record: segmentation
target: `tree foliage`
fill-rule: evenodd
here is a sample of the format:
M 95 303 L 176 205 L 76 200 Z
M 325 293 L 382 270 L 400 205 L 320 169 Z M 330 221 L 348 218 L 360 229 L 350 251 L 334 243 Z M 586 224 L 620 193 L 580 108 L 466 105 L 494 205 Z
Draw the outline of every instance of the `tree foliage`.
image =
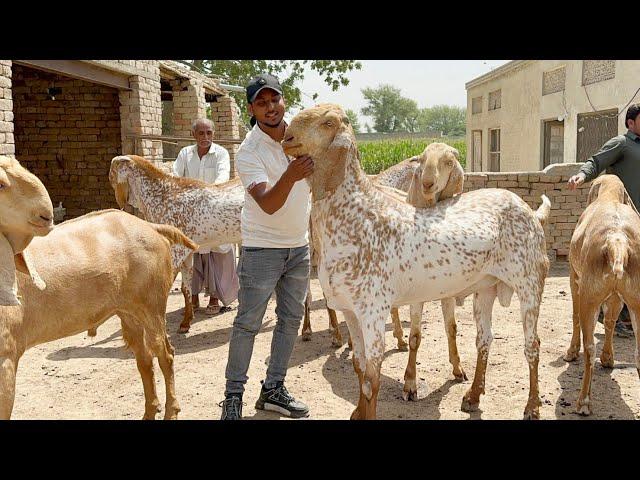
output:
M 460 136 L 465 134 L 466 128 L 466 109 L 462 107 L 446 105 L 435 105 L 435 106 L 421 110 L 418 120 L 419 127 L 421 131 L 429 130 L 433 130 L 441 132 L 446 136 Z
M 360 133 L 361 129 L 361 128 L 359 120 L 357 113 L 350 109 L 347 109 L 345 112 L 349 120 L 354 131 L 354 133 Z
M 386 84 L 373 88 L 366 88 L 362 89 L 363 96 L 368 103 L 360 112 L 373 118 L 375 131 L 387 133 L 392 132 L 425 132 L 431 130 L 441 132 L 446 136 L 456 136 L 463 135 L 465 131 L 466 116 L 466 109 L 462 107 L 443 105 L 438 105 L 428 108 L 419 109 L 415 101 L 402 96 L 400 89 L 391 85 Z
M 368 87 L 361 90 L 364 97 L 368 104 L 360 110 L 362 114 L 372 117 L 374 121 L 373 128 L 378 132 L 416 131 L 419 110 L 415 101 L 402 96 L 400 89 L 389 84 L 385 84 L 374 88 Z
M 191 65 L 194 70 L 217 77 L 223 83 L 241 86 L 246 86 L 250 79 L 262 73 L 269 73 L 278 77 L 283 88 L 287 107 L 300 107 L 303 93 L 299 86 L 308 71 L 316 71 L 330 87 L 334 91 L 349 84 L 348 74 L 354 69 L 358 70 L 362 67 L 361 63 L 353 60 L 186 60 L 185 62 Z M 248 118 L 246 104 L 246 95 L 241 92 L 229 92 L 235 99 L 243 116 L 244 121 L 248 124 Z M 314 92 L 313 94 L 305 94 L 313 100 L 319 96 Z

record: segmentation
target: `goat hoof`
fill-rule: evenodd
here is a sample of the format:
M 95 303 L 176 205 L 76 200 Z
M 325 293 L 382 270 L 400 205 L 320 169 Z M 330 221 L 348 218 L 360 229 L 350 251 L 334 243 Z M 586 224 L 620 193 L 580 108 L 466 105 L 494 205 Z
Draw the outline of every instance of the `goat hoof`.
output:
M 311 332 L 303 332 L 301 336 L 303 341 L 310 341 L 311 339 Z
M 572 362 L 578 359 L 579 355 L 579 351 L 574 349 L 570 348 L 567 352 L 563 357 L 563 360 L 567 362 Z
M 342 345 L 342 341 L 335 339 L 333 339 L 332 342 L 332 347 L 336 348 L 340 348 Z
M 403 391 L 403 400 L 406 401 L 417 401 L 418 399 L 418 395 L 416 390 L 410 390 L 406 391 Z
M 610 369 L 614 368 L 614 361 L 613 356 L 609 355 L 602 354 L 600 358 L 602 367 Z
M 582 400 L 578 400 L 576 408 L 576 413 L 582 416 L 587 416 L 591 415 L 592 411 L 591 413 L 590 403 L 587 401 Z
M 164 417 L 164 420 L 177 420 L 178 418 L 178 414 L 180 410 L 181 409 L 174 409 L 172 410 L 167 410 Z
M 471 401 L 469 397 L 465 396 L 462 401 L 461 408 L 462 411 L 468 413 L 476 412 L 479 408 L 479 401 L 475 402 Z
M 408 351 L 408 344 L 405 342 L 401 343 L 399 341 L 397 347 L 399 351 L 403 351 L 404 352 Z
M 358 408 L 355 408 L 351 415 L 350 420 L 360 420 L 362 419 Z
M 468 378 L 466 374 L 462 368 L 459 368 L 459 372 L 454 371 L 453 374 L 456 382 L 463 383 L 461 382 L 468 381 Z
M 536 407 L 532 409 L 525 409 L 524 415 L 523 418 L 525 420 L 539 420 L 540 416 L 538 407 Z
M 177 332 L 182 334 L 187 333 L 189 332 L 190 326 L 184 326 L 180 325 L 177 331 Z

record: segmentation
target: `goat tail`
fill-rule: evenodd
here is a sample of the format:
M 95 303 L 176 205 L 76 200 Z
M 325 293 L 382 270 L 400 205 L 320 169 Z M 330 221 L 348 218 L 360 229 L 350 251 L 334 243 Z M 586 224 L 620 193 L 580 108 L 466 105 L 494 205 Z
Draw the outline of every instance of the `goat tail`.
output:
M 628 249 L 629 247 L 627 238 L 623 233 L 617 232 L 607 236 L 603 250 L 614 275 L 617 279 L 621 279 L 624 273 L 624 268 L 626 265 L 628 257 Z
M 192 240 L 185 235 L 177 228 L 173 226 L 167 225 L 155 224 L 151 224 L 152 228 L 153 228 L 160 234 L 167 238 L 171 244 L 179 244 L 184 246 L 192 250 L 196 250 L 200 247 L 192 241 Z
M 542 194 L 541 196 L 542 200 L 542 203 L 535 213 L 536 218 L 540 221 L 541 225 L 544 227 L 548 219 L 550 212 L 551 207 L 551 203 L 549 199 L 546 195 Z

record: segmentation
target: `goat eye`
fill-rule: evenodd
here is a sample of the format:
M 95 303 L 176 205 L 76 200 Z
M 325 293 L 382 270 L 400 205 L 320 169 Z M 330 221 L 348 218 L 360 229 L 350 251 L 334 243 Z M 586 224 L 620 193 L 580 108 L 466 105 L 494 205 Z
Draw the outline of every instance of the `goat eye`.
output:
M 326 121 L 328 122 L 325 122 L 325 125 L 329 127 L 332 127 L 333 125 L 334 124 L 330 121 Z

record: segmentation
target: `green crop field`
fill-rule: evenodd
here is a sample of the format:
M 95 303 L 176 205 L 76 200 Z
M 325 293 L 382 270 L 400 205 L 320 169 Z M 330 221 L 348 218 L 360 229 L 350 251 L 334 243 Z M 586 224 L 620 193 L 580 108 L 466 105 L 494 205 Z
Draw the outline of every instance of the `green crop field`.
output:
M 428 144 L 435 142 L 442 142 L 452 146 L 460 152 L 460 162 L 464 168 L 466 161 L 466 141 L 463 139 L 433 138 L 435 139 L 414 140 L 406 139 L 373 141 L 359 142 L 358 145 L 361 161 L 361 165 L 367 174 L 376 174 L 400 162 L 405 159 L 421 153 Z

